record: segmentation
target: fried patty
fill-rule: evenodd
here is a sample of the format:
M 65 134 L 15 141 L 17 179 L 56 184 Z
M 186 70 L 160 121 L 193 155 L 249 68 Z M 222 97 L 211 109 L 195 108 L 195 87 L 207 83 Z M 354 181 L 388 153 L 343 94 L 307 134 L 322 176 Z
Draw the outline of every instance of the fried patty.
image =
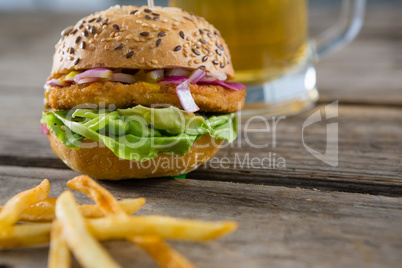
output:
M 156 104 L 167 104 L 182 108 L 175 89 L 177 85 L 171 84 L 158 84 L 143 82 L 139 82 L 132 84 L 125 84 L 118 82 L 96 82 L 87 84 L 75 84 L 63 87 L 50 86 L 46 88 L 45 97 L 45 107 L 60 110 L 68 110 L 78 106 L 94 104 L 98 105 L 102 105 L 106 107 L 113 104 L 118 108 L 129 108 L 137 105 L 141 105 L 150 107 Z M 233 90 L 215 85 L 190 85 L 191 94 L 202 112 L 221 113 L 231 113 L 240 110 L 244 104 L 246 94 L 246 90 Z

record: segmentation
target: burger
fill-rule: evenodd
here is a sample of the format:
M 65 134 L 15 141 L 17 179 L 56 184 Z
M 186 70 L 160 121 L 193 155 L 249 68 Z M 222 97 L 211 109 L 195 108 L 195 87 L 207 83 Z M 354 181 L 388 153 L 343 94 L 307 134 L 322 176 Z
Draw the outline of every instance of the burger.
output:
M 224 141 L 231 142 L 237 137 L 237 126 L 235 113 L 243 107 L 246 94 L 244 85 L 228 81 L 235 77 L 228 48 L 217 29 L 202 18 L 177 8 L 124 6 L 115 6 L 106 10 L 89 15 L 61 32 L 61 40 L 56 44 L 51 73 L 45 84 L 44 110 L 41 121 L 43 133 L 47 135 L 53 150 L 67 166 L 81 173 L 100 179 L 119 180 L 117 179 L 175 176 L 188 173 L 212 158 Z

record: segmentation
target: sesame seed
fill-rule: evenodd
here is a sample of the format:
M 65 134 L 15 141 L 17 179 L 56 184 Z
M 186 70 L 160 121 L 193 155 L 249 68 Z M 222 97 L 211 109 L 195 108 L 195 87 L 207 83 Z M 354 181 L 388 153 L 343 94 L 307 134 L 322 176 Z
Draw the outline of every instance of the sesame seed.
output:
M 95 42 L 94 38 L 91 38 L 89 41 L 90 44 L 93 44 Z
M 95 34 L 96 32 L 96 27 L 94 26 L 92 26 L 89 31 L 90 31 L 91 34 Z
M 87 25 L 84 27 L 88 30 L 90 30 L 91 26 L 92 25 Z
M 203 30 L 199 29 L 199 32 L 202 36 L 204 34 Z
M 174 50 L 174 51 L 178 51 L 181 50 L 182 47 L 179 45 L 175 47 Z
M 155 65 L 159 64 L 158 63 L 158 61 L 156 60 L 151 60 L 151 63 Z
M 109 49 L 111 45 L 109 44 L 111 43 L 106 43 L 105 47 L 104 47 L 107 51 Z
M 75 29 L 71 31 L 70 34 L 73 35 L 79 30 Z
M 145 15 L 145 19 L 150 20 L 152 20 L 152 17 L 148 15 Z
M 214 35 L 210 33 L 208 33 L 207 36 L 211 38 L 214 38 Z
M 140 40 L 138 37 L 134 37 L 134 41 L 139 42 Z
M 110 19 L 106 19 L 103 21 L 102 22 L 101 24 L 102 26 L 107 24 L 109 20 Z
M 136 20 L 136 23 L 141 24 L 142 24 L 142 21 L 140 20 Z
M 158 13 L 153 12 L 152 15 L 156 16 L 160 16 L 160 14 Z
M 168 23 L 168 21 L 165 17 L 162 21 L 166 23 L 167 21 Z
M 203 62 L 207 61 L 208 57 L 209 56 L 205 56 L 202 58 L 202 62 Z
M 220 44 L 216 43 L 216 45 L 220 50 L 224 51 L 223 45 L 222 47 Z
M 94 22 L 96 19 L 97 18 L 93 18 L 89 20 L 88 23 Z
M 201 61 L 199 59 L 195 59 L 194 62 L 195 64 L 199 64 Z
M 148 36 L 149 34 L 149 32 L 141 32 L 140 35 L 143 36 Z
M 74 59 L 76 60 L 72 63 L 75 65 L 77 65 L 79 63 L 80 59 L 81 58 L 76 58 L 78 59 Z
M 166 32 L 164 31 L 162 31 L 158 33 L 158 37 L 162 37 L 166 35 Z
M 203 44 L 207 44 L 208 43 L 205 39 L 201 38 L 198 40 Z
M 143 23 L 142 26 L 144 27 L 148 27 L 150 26 L 146 23 Z
M 83 36 L 86 37 L 88 36 L 88 31 L 86 30 L 85 29 L 82 33 Z
M 183 31 L 180 31 L 179 34 L 182 39 L 185 39 L 185 35 Z
M 222 62 L 220 65 L 220 68 L 224 68 L 225 66 L 226 65 Z
M 221 51 L 218 49 L 216 49 L 216 53 L 219 55 L 221 55 Z
M 139 61 L 140 64 L 143 64 L 145 61 L 146 60 L 142 57 Z
M 127 59 L 132 57 L 134 55 L 134 51 L 131 51 L 127 53 L 126 56 Z
M 126 40 L 128 40 L 134 37 L 130 34 L 126 36 Z
M 74 54 L 74 48 L 72 47 L 70 47 L 69 53 L 72 54 Z
M 115 40 L 119 42 L 122 41 L 123 37 L 121 36 L 120 36 Z
M 107 29 L 107 25 L 103 25 L 102 28 L 103 29 Z
M 96 20 L 97 23 L 101 22 L 102 18 L 100 17 L 99 16 Z
M 81 41 L 80 47 L 81 49 L 85 49 L 86 45 L 85 41 L 83 41 L 82 43 Z
M 201 53 L 197 50 L 193 48 L 192 50 L 194 54 L 199 55 L 201 55 Z
M 81 38 L 81 36 L 78 36 L 75 41 L 76 44 L 80 42 Z
M 218 65 L 220 63 L 218 61 L 214 59 L 212 62 L 214 63 L 212 64 Z
M 132 15 L 133 15 L 138 12 L 138 10 L 134 10 L 129 13 Z
M 174 26 L 178 26 L 179 24 L 179 22 L 174 22 L 173 24 Z
M 206 66 L 205 65 L 201 65 L 197 68 L 202 69 L 206 69 Z
M 144 12 L 148 13 L 152 13 L 152 10 L 151 10 L 147 8 L 143 10 L 145 11 Z
M 115 48 L 114 46 L 114 50 L 117 50 L 122 48 L 123 47 L 123 43 L 118 44 Z
M 97 37 L 99 36 L 97 32 L 94 36 L 94 38 L 99 38 Z
M 158 39 L 156 42 L 156 47 L 159 47 L 162 42 L 162 39 Z
M 184 16 L 183 17 L 183 18 L 188 20 L 194 22 L 191 18 Z
M 73 61 L 75 59 L 73 58 L 75 57 L 71 56 L 69 57 L 70 61 Z
M 152 19 L 155 21 L 160 19 L 160 17 L 158 16 L 156 16 Z
M 114 30 L 119 31 L 120 29 L 120 27 L 116 24 L 113 25 Z

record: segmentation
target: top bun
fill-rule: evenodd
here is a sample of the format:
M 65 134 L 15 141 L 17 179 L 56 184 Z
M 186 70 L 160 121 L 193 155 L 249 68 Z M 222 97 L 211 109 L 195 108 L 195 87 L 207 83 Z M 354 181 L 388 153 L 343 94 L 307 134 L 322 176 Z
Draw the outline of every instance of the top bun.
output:
M 146 7 L 128 6 L 115 6 L 88 16 L 62 31 L 62 37 L 56 46 L 52 69 L 52 74 L 63 74 L 75 70 L 82 70 L 100 67 L 111 68 L 149 69 L 180 67 L 191 69 L 201 68 L 210 72 L 225 72 L 229 78 L 234 78 L 234 71 L 232 66 L 228 47 L 217 29 L 202 18 L 178 8 L 166 7 L 155 7 L 151 10 Z

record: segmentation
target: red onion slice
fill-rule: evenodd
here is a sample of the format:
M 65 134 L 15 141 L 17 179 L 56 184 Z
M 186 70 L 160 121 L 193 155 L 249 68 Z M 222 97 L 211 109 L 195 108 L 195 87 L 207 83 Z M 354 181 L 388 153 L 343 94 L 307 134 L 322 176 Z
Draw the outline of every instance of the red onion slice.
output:
M 191 84 L 195 84 L 199 82 L 200 80 L 206 76 L 206 72 L 200 69 L 198 69 L 194 71 L 193 72 L 190 76 L 189 79 L 189 83 Z
M 193 96 L 192 98 L 191 92 L 189 86 L 189 81 L 187 80 L 182 83 L 176 87 L 176 93 L 184 110 L 188 113 L 193 113 L 199 110 L 199 108 L 194 101 Z
M 77 79 L 76 83 L 79 84 L 90 83 L 94 82 L 103 81 L 102 79 L 95 77 L 91 77 L 87 78 L 83 78 Z
M 46 82 L 46 85 L 53 86 L 66 86 L 69 84 L 62 82 L 64 81 L 62 81 L 58 79 L 54 79 L 54 78 Z
M 183 68 L 173 68 L 175 69 L 171 69 L 166 72 L 166 76 L 170 77 L 171 76 L 183 76 L 188 77 L 190 75 L 190 71 Z
M 42 126 L 41 130 L 42 134 L 48 134 L 49 132 L 48 127 L 47 129 L 47 124 L 43 124 L 45 123 L 41 124 L 41 128 Z
M 112 80 L 113 81 L 125 83 L 131 84 L 135 82 L 135 76 L 133 75 L 122 73 L 113 73 Z
M 170 76 L 172 77 L 167 77 L 162 79 L 158 81 L 158 83 L 171 84 L 180 84 L 189 79 L 187 78 L 189 77 L 181 76 Z
M 81 78 L 82 79 L 95 78 L 104 80 L 108 80 L 112 78 L 112 76 L 113 72 L 111 70 L 103 68 L 99 68 L 95 69 L 91 69 L 79 74 L 75 76 L 74 77 L 74 81 L 79 84 L 82 84 L 82 82 L 80 83 Z

